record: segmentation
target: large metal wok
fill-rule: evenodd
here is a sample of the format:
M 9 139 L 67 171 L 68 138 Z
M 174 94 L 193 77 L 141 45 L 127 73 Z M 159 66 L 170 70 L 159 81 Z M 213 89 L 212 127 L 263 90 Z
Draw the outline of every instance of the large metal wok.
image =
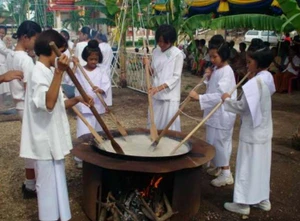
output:
M 101 154 L 106 155 L 111 157 L 132 160 L 162 160 L 164 159 L 180 157 L 186 154 L 191 151 L 192 147 L 192 143 L 189 141 L 185 143 L 186 147 L 183 152 L 178 153 L 180 154 L 171 155 L 167 154 L 159 156 L 144 156 L 136 155 L 120 154 L 112 152 L 107 151 L 101 148 L 98 143 L 97 143 L 92 139 L 91 138 L 90 144 L 95 151 Z M 180 142 L 185 136 L 183 133 L 174 131 L 168 131 L 164 137 L 167 137 L 173 140 Z M 130 140 L 130 135 L 149 135 L 150 133 L 151 132 L 147 129 L 139 128 L 133 128 L 135 129 L 131 129 L 127 130 Z M 110 131 L 114 138 L 121 137 L 121 134 L 117 131 Z M 88 135 L 84 135 L 80 138 L 82 138 L 86 141 Z M 104 133 L 100 133 L 103 138 L 106 139 L 106 137 Z M 169 146 L 170 150 L 171 150 L 176 146 Z M 149 144 L 149 150 L 147 151 L 152 151 L 152 150 Z

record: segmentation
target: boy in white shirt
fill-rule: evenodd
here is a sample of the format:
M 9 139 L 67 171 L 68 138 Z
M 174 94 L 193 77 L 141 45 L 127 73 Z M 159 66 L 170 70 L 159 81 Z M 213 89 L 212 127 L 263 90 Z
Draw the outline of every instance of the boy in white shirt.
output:
M 65 54 L 59 58 L 54 73 L 49 68 L 55 66 L 56 55 L 50 48 L 49 43 L 53 40 L 61 52 L 67 49 L 67 42 L 59 33 L 54 30 L 47 30 L 40 34 L 36 41 L 35 47 L 35 51 L 39 59 L 28 79 L 22 130 L 20 157 L 34 159 L 34 167 L 36 174 L 36 187 L 38 202 L 39 220 L 59 220 L 63 221 L 70 220 L 71 216 L 68 195 L 65 173 L 65 166 L 64 159 L 65 155 L 69 154 L 72 148 L 72 144 L 69 126 L 65 108 L 71 107 L 78 103 L 83 101 L 81 97 L 75 97 L 65 101 L 60 85 L 63 78 L 63 74 L 68 65 L 68 58 Z

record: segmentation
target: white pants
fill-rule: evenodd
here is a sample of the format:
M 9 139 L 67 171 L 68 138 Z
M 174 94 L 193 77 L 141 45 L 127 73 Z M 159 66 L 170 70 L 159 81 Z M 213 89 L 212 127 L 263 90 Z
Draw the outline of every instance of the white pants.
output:
M 179 109 L 179 101 L 161 100 L 152 99 L 153 102 L 154 118 L 155 123 L 158 130 L 161 130 L 165 128 L 171 119 Z M 170 127 L 169 130 L 179 131 L 180 132 L 181 131 L 180 120 L 180 116 L 178 116 L 174 122 Z M 148 121 L 147 128 L 150 128 L 150 118 L 148 113 Z
M 36 160 L 35 163 L 36 187 L 38 202 L 39 220 L 44 221 L 52 221 L 60 219 L 62 221 L 66 221 L 71 219 L 71 215 L 68 195 L 66 179 L 65 172 L 65 165 L 64 160 Z
M 230 158 L 232 150 L 232 139 L 233 129 L 229 130 L 219 129 L 206 125 L 206 141 L 210 144 L 215 147 L 216 152 L 215 157 L 210 161 L 212 162 L 214 166 L 219 167 L 229 166 Z
M 234 189 L 234 202 L 239 203 L 246 204 L 250 205 L 259 203 L 264 200 L 268 200 L 270 192 L 271 159 L 272 151 L 272 146 L 271 141 L 267 142 L 263 144 L 252 144 L 244 142 L 239 139 L 238 153 L 237 151 L 236 169 Z M 281 178 L 284 179 L 284 177 Z
M 82 114 L 89 123 L 97 132 L 102 131 L 102 128 L 93 114 Z M 91 133 L 90 132 L 88 128 L 83 122 L 80 118 L 77 117 L 77 138 L 85 134 Z
M 24 159 L 25 163 L 25 169 L 34 169 L 34 166 L 35 160 L 30 159 L 26 158 Z M 17 110 L 17 112 L 21 120 L 22 123 L 23 115 L 24 110 Z

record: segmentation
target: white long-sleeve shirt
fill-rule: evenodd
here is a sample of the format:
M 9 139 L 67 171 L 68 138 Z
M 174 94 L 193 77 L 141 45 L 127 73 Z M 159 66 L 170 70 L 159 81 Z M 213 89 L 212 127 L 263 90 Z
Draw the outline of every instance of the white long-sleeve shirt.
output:
M 89 77 L 91 81 L 96 86 L 105 92 L 102 95 L 105 100 L 107 93 L 111 85 L 110 80 L 110 79 L 107 75 L 101 68 L 97 66 L 94 70 L 90 71 L 89 71 L 84 68 L 85 72 Z M 96 93 L 94 93 L 92 88 L 79 69 L 77 69 L 76 74 L 76 76 L 78 80 L 88 95 L 94 98 L 94 105 L 97 110 L 100 114 L 105 113 L 105 109 L 104 107 L 97 96 Z M 88 113 L 92 113 L 89 107 L 79 102 L 76 106 L 80 112 L 85 114 Z M 75 91 L 75 96 L 79 96 L 79 93 L 77 89 Z
M 273 133 L 273 129 L 271 107 L 271 96 L 275 91 L 275 87 L 272 75 L 266 71 L 262 71 L 249 81 L 243 86 L 244 93 L 241 100 L 237 101 L 230 99 L 226 99 L 223 105 L 224 105 L 225 110 L 234 113 L 241 115 L 241 119 L 242 123 L 241 126 L 239 139 L 245 142 L 250 143 L 264 143 L 269 141 L 272 137 Z M 256 86 L 258 90 L 253 90 Z
M 229 65 L 227 65 L 219 69 L 215 68 L 209 80 L 210 81 L 206 81 L 206 87 L 207 85 L 206 93 L 202 95 L 199 95 L 199 99 L 200 105 L 201 110 L 204 110 L 204 118 L 208 115 L 214 107 L 222 101 L 221 98 L 222 94 L 230 92 L 236 85 L 235 79 L 233 71 Z M 221 107 L 206 121 L 206 125 L 216 128 L 221 129 L 230 129 L 233 127 L 236 116 L 232 113 L 225 111 L 222 104 Z M 235 90 L 231 97 L 235 100 L 237 92 Z
M 153 87 L 157 87 L 165 83 L 169 87 L 155 94 L 152 98 L 159 100 L 163 100 L 180 101 L 181 85 L 181 76 L 182 72 L 183 62 L 185 56 L 181 50 L 174 46 L 171 47 L 171 48 L 163 52 L 161 50 L 159 47 L 154 50 L 153 53 L 151 66 L 154 72 L 153 75 Z

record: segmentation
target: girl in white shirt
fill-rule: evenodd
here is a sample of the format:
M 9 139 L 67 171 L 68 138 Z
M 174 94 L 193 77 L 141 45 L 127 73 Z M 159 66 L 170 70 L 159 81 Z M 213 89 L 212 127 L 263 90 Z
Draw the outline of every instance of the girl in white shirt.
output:
M 84 49 L 82 53 L 82 58 L 87 64 L 83 68 L 85 72 L 96 87 L 92 88 L 79 69 L 77 67 L 76 76 L 80 83 L 89 96 L 93 97 L 94 101 L 94 105 L 97 110 L 99 114 L 104 114 L 106 111 L 104 107 L 95 93 L 99 93 L 106 99 L 109 90 L 111 86 L 111 82 L 109 77 L 106 73 L 104 69 L 99 66 L 103 59 L 103 56 L 96 40 L 90 40 L 88 44 Z M 78 109 L 93 128 L 97 131 L 102 131 L 101 127 L 89 108 L 82 104 L 78 104 L 77 107 Z M 77 137 L 79 137 L 90 132 L 86 125 L 82 121 L 81 119 L 77 118 Z M 79 158 L 75 157 L 76 164 L 77 168 L 82 168 L 82 162 Z M 75 96 L 79 94 L 77 90 L 75 92 Z
M 256 75 L 243 86 L 243 97 L 238 101 L 230 99 L 230 95 L 226 93 L 221 96 L 224 103 L 225 110 L 234 113 L 240 114 L 242 123 L 240 128 L 239 141 L 236 163 L 236 167 L 234 191 L 233 203 L 225 203 L 224 207 L 229 211 L 246 215 L 250 214 L 250 205 L 257 207 L 268 212 L 271 208 L 271 204 L 269 200 L 270 190 L 271 157 L 272 153 L 272 137 L 273 133 L 272 114 L 272 106 L 271 97 L 275 90 L 274 80 L 271 74 L 267 70 L 273 59 L 272 52 L 262 44 L 262 49 L 252 52 L 247 52 L 247 61 L 248 71 Z
M 10 82 L 10 87 L 12 96 L 14 100 L 19 116 L 23 118 L 24 105 L 25 95 L 26 86 L 28 78 L 31 73 L 33 69 L 34 65 L 32 58 L 28 56 L 27 51 L 33 50 L 35 41 L 39 33 L 41 33 L 41 27 L 36 23 L 32 21 L 24 21 L 18 28 L 17 33 L 13 35 L 13 38 L 18 39 L 18 41 L 14 51 L 8 54 L 6 62 L 9 70 L 18 70 L 23 72 L 24 76 L 22 80 L 14 80 Z M 25 175 L 26 179 L 22 188 L 24 198 L 31 198 L 35 196 L 35 175 L 33 167 L 33 161 L 29 159 L 25 159 Z
M 55 66 L 56 55 L 48 44 L 53 40 L 61 52 L 67 49 L 67 42 L 59 33 L 54 30 L 47 30 L 40 34 L 35 45 L 35 51 L 39 58 L 32 72 L 28 78 L 28 86 L 26 94 L 24 114 L 22 129 L 20 157 L 34 159 L 34 167 L 36 174 L 36 187 L 38 203 L 39 220 L 43 221 L 54 220 L 66 221 L 71 219 L 65 171 L 65 166 L 64 157 L 69 154 L 72 147 L 72 143 L 67 115 L 65 109 L 73 106 L 79 102 L 83 101 L 80 96 L 65 100 L 60 86 L 64 72 L 67 68 L 68 64 L 68 57 L 63 54 L 59 59 L 53 73 L 50 68 Z M 92 105 L 92 99 L 90 104 Z
M 97 110 L 99 114 L 104 114 L 106 110 L 97 97 L 96 93 L 100 93 L 104 98 L 106 98 L 108 90 L 110 87 L 110 80 L 106 73 L 99 66 L 103 59 L 103 56 L 99 48 L 97 40 L 90 40 L 88 44 L 84 49 L 82 53 L 82 59 L 86 61 L 87 63 L 83 68 L 85 72 L 96 87 L 92 88 L 79 69 L 78 67 L 76 71 L 76 76 L 78 80 L 84 89 L 87 93 L 89 95 L 94 98 L 94 105 Z M 90 124 L 97 131 L 102 131 L 101 127 L 89 108 L 82 104 L 78 104 L 77 107 L 79 110 Z M 77 118 L 77 137 L 79 137 L 90 132 L 86 125 L 80 120 L 82 119 Z M 80 94 L 77 89 L 75 92 L 75 96 Z
M 178 110 L 179 109 L 181 89 L 181 77 L 183 65 L 183 61 L 185 56 L 183 52 L 173 45 L 177 38 L 177 33 L 174 27 L 170 25 L 160 25 L 157 30 L 155 36 L 156 41 L 159 47 L 156 48 L 153 52 L 151 67 L 152 69 L 153 84 L 148 93 L 152 94 L 154 115 L 154 119 L 157 129 L 161 130 L 165 128 L 165 127 Z M 179 115 L 169 129 L 176 131 L 181 131 L 180 122 L 180 118 Z M 148 120 L 148 127 L 150 127 L 150 120 Z
M 204 71 L 207 77 L 206 85 L 207 85 L 206 94 L 200 95 L 194 91 L 189 92 L 191 97 L 199 101 L 201 110 L 204 110 L 204 117 L 208 115 L 215 106 L 222 101 L 220 96 L 224 93 L 229 91 L 235 87 L 235 79 L 233 71 L 227 62 L 229 58 L 230 54 L 229 46 L 221 35 L 214 35 L 209 42 L 209 53 L 211 62 L 215 66 L 213 69 L 209 68 Z M 223 105 L 206 121 L 206 141 L 215 147 L 216 151 L 215 157 L 211 161 L 214 166 L 207 171 L 210 174 L 218 177 L 211 181 L 211 183 L 214 187 L 219 187 L 232 184 L 234 183 L 229 164 L 232 148 L 232 140 L 233 128 L 235 120 L 235 114 L 226 112 Z M 236 99 L 236 92 L 234 92 L 231 99 Z

